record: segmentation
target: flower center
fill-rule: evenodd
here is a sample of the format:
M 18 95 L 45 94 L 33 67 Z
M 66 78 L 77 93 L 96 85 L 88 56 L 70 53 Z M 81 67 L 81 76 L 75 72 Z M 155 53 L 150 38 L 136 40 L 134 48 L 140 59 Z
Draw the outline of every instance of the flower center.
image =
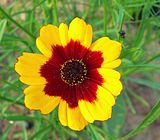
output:
M 61 74 L 61 79 L 66 83 L 72 86 L 75 85 L 77 85 L 81 83 L 86 79 L 87 71 L 86 65 L 81 61 L 83 60 L 78 60 L 72 59 L 67 61 L 62 65 L 61 66 L 60 72 Z

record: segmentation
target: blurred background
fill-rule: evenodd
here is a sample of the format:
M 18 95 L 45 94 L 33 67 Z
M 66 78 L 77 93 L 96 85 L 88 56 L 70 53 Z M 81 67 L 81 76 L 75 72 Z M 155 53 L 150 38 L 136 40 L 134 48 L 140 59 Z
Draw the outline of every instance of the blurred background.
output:
M 83 1 L 75 0 L 0 0 L 0 140 L 74 140 L 128 140 L 160 140 L 160 101 L 159 103 L 160 97 L 160 0 L 81 0 Z M 23 90 L 25 86 L 18 80 L 18 76 L 14 70 L 14 65 L 18 56 L 19 56 L 24 52 L 39 52 L 36 47 L 35 43 L 35 39 L 39 34 L 39 29 L 44 25 L 50 23 L 58 26 L 60 22 L 68 23 L 75 17 L 79 17 L 84 19 L 93 26 L 93 40 L 103 36 L 108 36 L 112 39 L 119 41 L 123 43 L 123 48 L 121 56 L 122 64 L 120 68 L 118 68 L 122 75 L 121 81 L 122 80 L 124 88 L 121 95 L 117 97 L 117 101 L 116 105 L 113 109 L 113 113 L 112 117 L 109 121 L 99 122 L 98 121 L 91 125 L 93 127 L 86 127 L 82 132 L 76 132 L 62 126 L 59 122 L 57 116 L 57 110 L 53 111 L 50 115 L 41 115 L 39 111 L 30 111 L 24 107 L 24 101 Z

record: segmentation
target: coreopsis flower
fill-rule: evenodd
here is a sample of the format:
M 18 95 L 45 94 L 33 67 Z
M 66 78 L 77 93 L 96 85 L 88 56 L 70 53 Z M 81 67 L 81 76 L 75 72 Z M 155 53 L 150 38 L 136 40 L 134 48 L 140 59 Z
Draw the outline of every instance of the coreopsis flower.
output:
M 25 52 L 22 56 L 19 57 L 15 67 L 16 72 L 20 75 L 20 81 L 30 86 L 28 86 L 24 91 L 25 98 L 24 101 L 26 107 L 32 110 L 40 110 L 42 114 L 47 114 L 53 111 L 58 105 L 58 114 L 61 124 L 75 130 L 81 130 L 89 123 L 99 120 L 103 121 L 111 118 L 113 104 L 115 106 L 115 97 L 120 94 L 122 87 L 120 80 L 120 73 L 113 69 L 121 65 L 121 60 L 118 58 L 121 52 L 121 45 L 119 42 L 112 40 L 107 37 L 103 37 L 99 39 L 92 44 L 92 27 L 83 20 L 79 18 L 74 18 L 68 27 L 65 23 L 61 23 L 59 27 L 49 24 L 41 28 L 39 37 L 36 40 L 36 45 L 42 54 L 29 53 Z

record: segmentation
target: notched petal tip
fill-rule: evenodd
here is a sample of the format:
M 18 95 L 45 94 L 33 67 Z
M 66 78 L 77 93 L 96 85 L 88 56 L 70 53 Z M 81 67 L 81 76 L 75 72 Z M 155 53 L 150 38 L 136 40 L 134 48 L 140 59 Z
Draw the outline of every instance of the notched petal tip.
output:
M 48 25 L 43 25 L 40 29 L 40 37 L 41 35 L 41 34 L 51 28 L 58 28 L 58 27 L 52 24 L 46 24 Z
M 58 27 L 51 24 L 47 24 L 49 25 L 46 25 L 42 27 L 41 26 L 40 33 L 40 34 L 36 41 L 37 46 L 40 51 L 46 56 L 48 57 L 48 56 L 50 57 L 52 53 L 52 47 L 57 45 L 61 45 L 60 37 L 59 33 L 59 29 Z
M 83 19 L 77 17 L 75 18 L 71 21 L 71 22 L 69 26 L 69 37 L 70 41 L 71 39 L 75 41 L 78 41 L 83 45 L 88 48 L 90 47 L 92 40 L 92 26 L 86 23 Z

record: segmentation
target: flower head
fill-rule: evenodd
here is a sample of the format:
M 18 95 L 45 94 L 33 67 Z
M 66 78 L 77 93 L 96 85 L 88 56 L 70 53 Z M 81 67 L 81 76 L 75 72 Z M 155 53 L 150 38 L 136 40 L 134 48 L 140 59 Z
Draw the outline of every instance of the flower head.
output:
M 107 37 L 103 37 L 91 44 L 92 40 L 92 29 L 91 25 L 85 23 L 84 19 L 74 18 L 68 27 L 65 23 L 61 23 L 59 27 L 49 24 L 40 28 L 40 36 L 35 40 L 38 48 L 42 54 L 25 53 L 17 59 L 19 60 L 15 65 L 15 70 L 20 76 L 21 81 L 29 86 L 24 90 L 25 98 L 25 106 L 30 109 L 35 110 L 40 110 L 42 114 L 47 114 L 54 110 L 59 104 L 58 110 L 58 114 L 61 124 L 75 130 L 82 130 L 88 123 L 92 123 L 95 120 L 106 120 L 111 118 L 112 111 L 112 107 L 115 103 L 115 97 L 120 94 L 122 87 L 120 80 L 120 73 L 113 69 L 121 65 L 121 60 L 118 58 L 121 52 L 121 45 L 119 42 L 111 40 Z

